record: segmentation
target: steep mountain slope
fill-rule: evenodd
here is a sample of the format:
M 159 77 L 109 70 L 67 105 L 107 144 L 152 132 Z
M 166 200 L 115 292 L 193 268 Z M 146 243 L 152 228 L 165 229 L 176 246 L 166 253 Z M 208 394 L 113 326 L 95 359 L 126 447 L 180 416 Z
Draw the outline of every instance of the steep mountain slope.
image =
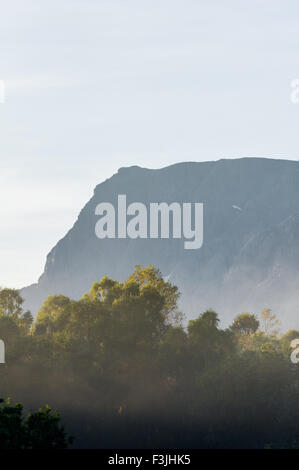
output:
M 179 286 L 183 293 L 182 306 L 189 318 L 205 308 L 212 307 L 218 310 L 225 324 L 242 311 L 258 311 L 265 307 L 270 307 L 282 318 L 284 327 L 299 326 L 299 315 L 296 311 L 299 299 L 298 289 L 299 255 L 299 162 L 265 159 L 248 158 L 243 159 L 182 163 L 157 170 L 151 170 L 138 167 L 121 168 L 118 173 L 96 187 L 92 198 L 81 211 L 73 227 L 48 254 L 45 269 L 37 284 L 22 289 L 27 305 L 35 313 L 48 294 L 61 293 L 77 298 L 90 288 L 91 283 L 106 274 L 119 280 L 124 280 L 137 264 L 158 266 L 164 275 Z M 126 194 L 128 203 L 137 201 L 148 205 L 152 202 L 204 202 L 204 243 L 200 250 L 185 250 L 182 239 L 98 239 L 95 234 L 95 225 L 99 217 L 95 215 L 95 208 L 101 202 L 111 202 L 116 208 L 118 194 Z

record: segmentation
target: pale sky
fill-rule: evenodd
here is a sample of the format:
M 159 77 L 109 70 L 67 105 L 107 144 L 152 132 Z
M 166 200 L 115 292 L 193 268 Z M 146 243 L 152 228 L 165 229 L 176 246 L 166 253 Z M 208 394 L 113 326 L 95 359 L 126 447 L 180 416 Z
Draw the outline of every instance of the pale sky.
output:
M 198 161 L 247 156 L 299 159 L 299 105 L 290 103 L 291 81 L 299 77 L 299 0 L 8 0 L 0 0 L 0 79 L 6 82 L 6 101 L 0 107 L 0 286 L 21 287 L 36 282 L 43 269 L 47 253 L 73 224 L 81 208 L 92 195 L 94 186 L 116 172 L 119 167 L 134 165 L 157 168 L 181 161 Z

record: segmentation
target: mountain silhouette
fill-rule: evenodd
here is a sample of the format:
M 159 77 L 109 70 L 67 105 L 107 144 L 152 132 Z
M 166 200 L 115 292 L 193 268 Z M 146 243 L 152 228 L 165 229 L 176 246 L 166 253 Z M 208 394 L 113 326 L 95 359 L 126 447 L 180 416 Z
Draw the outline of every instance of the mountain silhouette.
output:
M 224 159 L 214 162 L 185 162 L 154 170 L 135 166 L 119 169 L 118 173 L 96 186 L 93 196 L 81 211 L 73 227 L 48 254 L 44 271 L 37 283 L 21 290 L 26 306 L 35 313 L 48 295 L 62 293 L 76 299 L 89 290 L 92 283 L 105 275 L 122 281 L 133 271 L 136 264 L 146 266 L 150 264 L 160 268 L 164 276 L 179 287 L 182 293 L 181 306 L 188 318 L 192 318 L 205 309 L 211 307 L 217 310 L 223 323 L 227 324 L 239 313 L 246 311 L 257 313 L 264 308 L 271 308 L 281 319 L 283 327 L 299 327 L 299 287 L 298 279 L 299 261 L 299 162 L 259 158 L 244 158 L 240 159 Z M 152 202 L 204 203 L 203 244 L 199 250 L 186 250 L 182 239 L 98 239 L 95 233 L 95 224 L 99 218 L 95 213 L 96 206 L 102 202 L 110 202 L 116 207 L 119 194 L 127 195 L 127 204 L 138 201 L 148 206 Z

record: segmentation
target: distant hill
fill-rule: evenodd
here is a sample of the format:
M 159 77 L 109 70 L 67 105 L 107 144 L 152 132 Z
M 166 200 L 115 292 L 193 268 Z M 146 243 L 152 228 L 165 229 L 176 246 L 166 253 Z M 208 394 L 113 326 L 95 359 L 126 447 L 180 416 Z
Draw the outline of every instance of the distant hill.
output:
M 35 313 L 49 294 L 62 293 L 77 299 L 90 288 L 91 284 L 106 274 L 118 280 L 124 280 L 137 264 L 145 265 L 152 264 L 160 268 L 163 274 L 180 287 L 182 293 L 182 307 L 189 319 L 210 306 L 216 309 L 225 325 L 241 311 L 259 312 L 262 308 L 269 307 L 283 320 L 283 327 L 299 327 L 299 162 L 256 158 L 225 159 L 214 162 L 186 162 L 156 170 L 146 169 L 135 166 L 121 169 L 113 176 L 96 187 L 92 198 L 81 211 L 75 224 L 48 254 L 44 271 L 37 283 L 21 290 L 28 307 Z M 128 203 L 138 201 L 147 205 L 151 202 L 204 202 L 204 243 L 200 250 L 185 250 L 181 239 L 98 239 L 95 234 L 95 225 L 99 217 L 95 215 L 95 208 L 101 202 L 111 202 L 117 207 L 117 194 L 126 194 Z

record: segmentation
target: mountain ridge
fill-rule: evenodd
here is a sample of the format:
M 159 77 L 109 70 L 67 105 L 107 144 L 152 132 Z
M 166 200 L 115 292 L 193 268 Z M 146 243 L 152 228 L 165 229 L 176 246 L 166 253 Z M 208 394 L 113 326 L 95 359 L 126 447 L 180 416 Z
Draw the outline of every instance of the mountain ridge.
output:
M 260 276 L 264 275 L 269 280 L 278 269 L 284 280 L 292 276 L 297 277 L 296 264 L 299 259 L 299 232 L 297 228 L 299 209 L 299 162 L 290 160 L 248 157 L 204 162 L 181 162 L 158 169 L 143 168 L 136 165 L 121 168 L 109 178 L 95 186 L 92 197 L 81 210 L 73 226 L 48 254 L 45 268 L 37 283 L 21 290 L 26 306 L 36 312 L 45 298 L 50 294 L 61 293 L 77 298 L 90 288 L 91 283 L 106 274 L 123 281 L 136 264 L 154 264 L 183 291 L 182 306 L 190 318 L 209 306 L 218 310 L 225 323 L 244 309 L 257 311 L 265 307 L 272 307 L 282 318 L 284 325 L 294 318 L 294 311 L 290 314 L 285 306 L 294 310 L 298 300 L 295 287 L 288 292 L 289 300 L 285 301 L 286 291 L 278 293 L 277 275 L 272 285 L 276 288 L 266 287 L 266 278 L 262 288 Z M 198 252 L 188 253 L 182 246 L 182 240 L 145 239 L 129 240 L 100 240 L 95 237 L 94 229 L 97 218 L 94 213 L 96 205 L 103 201 L 116 204 L 117 194 L 127 194 L 128 203 L 136 201 L 146 204 L 150 202 L 202 202 L 204 206 L 204 245 Z M 288 280 L 287 285 L 292 286 L 294 281 Z M 247 272 L 254 273 L 249 280 Z M 262 252 L 269 254 L 267 260 Z

